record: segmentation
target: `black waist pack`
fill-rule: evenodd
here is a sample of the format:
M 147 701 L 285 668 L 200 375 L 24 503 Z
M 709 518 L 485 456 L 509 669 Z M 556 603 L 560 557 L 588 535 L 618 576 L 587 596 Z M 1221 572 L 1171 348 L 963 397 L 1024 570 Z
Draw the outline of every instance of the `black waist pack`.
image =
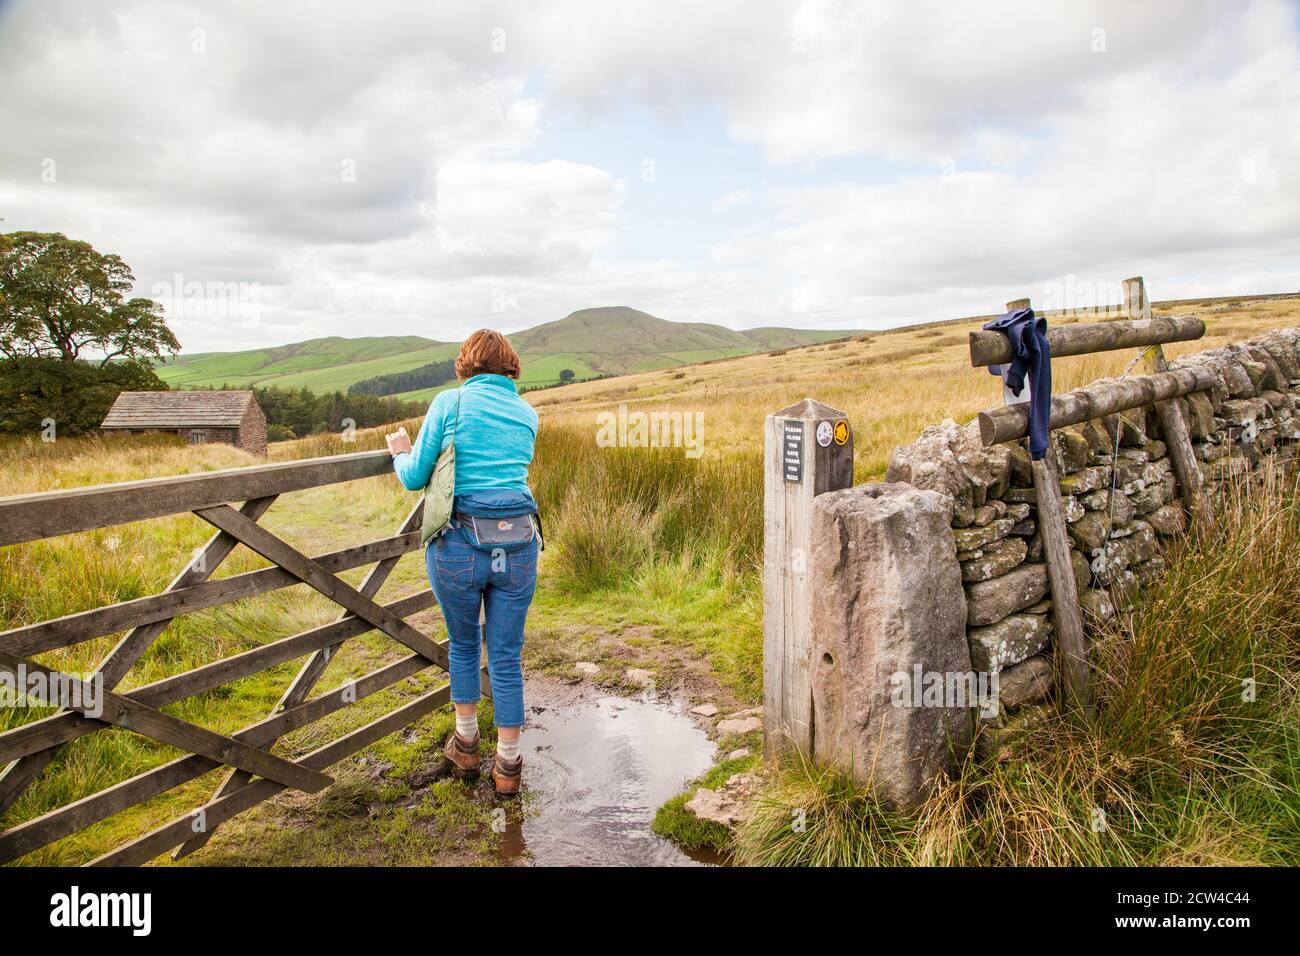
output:
M 528 513 L 516 516 L 497 518 L 467 515 L 458 513 L 455 517 L 459 523 L 470 530 L 477 544 L 487 546 L 518 546 L 530 542 L 537 533 L 537 527 L 533 515 Z

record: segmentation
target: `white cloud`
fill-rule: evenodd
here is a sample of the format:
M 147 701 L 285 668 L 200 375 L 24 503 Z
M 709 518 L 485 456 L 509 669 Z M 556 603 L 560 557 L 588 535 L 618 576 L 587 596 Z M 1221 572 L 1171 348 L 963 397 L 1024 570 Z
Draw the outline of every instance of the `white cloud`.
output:
M 740 0 L 704 4 L 683 0 L 594 11 L 580 0 L 530 5 L 521 25 L 540 47 L 565 51 L 545 65 L 556 90 L 595 109 L 613 109 L 628 101 L 647 102 L 664 111 L 680 110 L 702 99 L 723 104 L 733 135 L 761 146 L 775 163 L 804 162 L 859 153 L 942 156 L 977 147 L 989 130 L 1030 127 L 1061 110 L 1075 107 L 1092 81 L 1168 63 L 1187 65 L 1187 56 L 1235 15 L 1235 6 L 1204 1 L 1157 0 L 1140 4 L 1115 0 L 1054 4 L 1025 0 L 1004 0 L 990 4 L 957 4 L 936 0 L 885 3 L 862 0 L 781 0 L 758 7 Z M 1098 30 L 1104 31 L 1104 52 L 1094 52 Z
M 492 72 L 491 19 L 466 16 L 460 4 L 415 11 L 410 4 L 292 8 L 249 3 L 217 7 L 130 5 L 111 15 L 99 4 L 28 4 L 12 8 L 0 23 L 0 84 L 14 92 L 0 149 L 0 196 L 7 227 L 65 231 L 125 256 L 145 293 L 180 272 L 188 283 L 234 282 L 258 286 L 256 320 L 175 312 L 174 324 L 187 348 L 234 348 L 258 343 L 261 325 L 275 338 L 367 331 L 395 333 L 437 299 L 464 295 L 447 285 L 481 278 L 495 287 L 508 277 L 581 271 L 614 238 L 623 187 L 604 171 L 578 162 L 510 160 L 538 143 L 543 104 L 525 91 L 524 71 Z
M 976 285 L 1035 281 L 1077 271 L 1188 274 L 1200 269 L 1227 275 L 1255 271 L 1262 262 L 1293 263 L 1300 248 L 1300 180 L 1293 171 L 1300 154 L 1300 125 L 1293 122 L 1300 99 L 1300 71 L 1295 50 L 1280 52 L 1264 11 L 1258 8 L 1232 36 L 1234 56 L 1255 48 L 1256 57 L 1226 73 L 1184 77 L 1176 87 L 1155 69 L 1124 76 L 1089 90 L 1079 111 L 1054 118 L 1030 168 L 1020 174 L 976 173 L 904 181 L 881 187 L 841 186 L 809 189 L 786 196 L 788 223 L 752 239 L 755 245 L 767 243 L 775 261 L 796 262 L 837 293 L 888 295 Z M 1292 266 L 1285 283 L 1295 286 L 1300 269 Z
M 485 323 L 518 329 L 588 305 L 629 304 L 677 319 L 746 325 L 880 325 L 983 311 L 1070 275 L 1102 282 L 1145 271 L 1156 297 L 1300 286 L 1294 225 L 1300 218 L 1300 82 L 1295 9 L 1287 1 L 1044 4 L 1023 0 L 984 5 L 781 0 L 770 4 L 668 0 L 651 5 L 465 3 L 275 4 L 24 2 L 0 12 L 0 85 L 6 92 L 0 155 L 0 211 L 6 228 L 62 229 L 127 258 L 146 292 L 158 281 L 236 282 L 258 287 L 256 317 L 178 316 L 177 330 L 188 349 L 238 348 L 324 335 L 421 333 L 449 340 Z M 732 179 L 724 164 L 700 161 L 701 211 L 715 229 L 735 225 L 704 260 L 686 259 L 674 243 L 630 260 L 629 181 L 546 136 L 549 111 L 579 109 L 595 119 L 641 108 L 665 120 L 659 135 L 679 135 L 678 114 L 717 116 L 717 134 L 698 145 L 702 160 L 729 136 L 772 164 L 773 182 Z M 44 159 L 56 161 L 56 182 L 41 181 Z
M 752 199 L 751 192 L 748 188 L 730 191 L 710 205 L 714 213 L 721 213 L 736 206 L 749 203 Z

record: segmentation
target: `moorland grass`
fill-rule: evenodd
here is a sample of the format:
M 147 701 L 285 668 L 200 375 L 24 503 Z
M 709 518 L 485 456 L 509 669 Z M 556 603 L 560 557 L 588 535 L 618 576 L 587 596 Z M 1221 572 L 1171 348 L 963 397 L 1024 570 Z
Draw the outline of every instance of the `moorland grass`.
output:
M 661 641 L 708 660 L 717 678 L 750 703 L 761 695 L 761 439 L 763 415 L 810 395 L 846 409 L 854 426 L 858 481 L 880 479 L 890 450 L 946 416 L 963 420 L 997 399 L 996 380 L 968 366 L 963 323 L 864 335 L 852 341 L 574 385 L 530 395 L 543 420 L 532 478 L 544 515 L 548 543 L 528 649 L 529 663 L 559 666 L 592 652 L 587 632 L 649 625 Z M 831 783 L 819 768 L 790 768 L 772 797 L 778 807 L 823 796 L 846 813 L 841 823 L 789 842 L 777 813 L 768 832 L 757 822 L 741 836 L 745 861 L 890 859 L 924 862 L 1038 862 L 1179 859 L 1167 837 L 1151 837 L 1156 822 L 1207 859 L 1295 859 L 1295 705 L 1281 702 L 1295 675 L 1256 647 L 1262 702 L 1267 674 L 1286 675 L 1268 708 L 1236 714 L 1196 696 L 1199 717 L 1177 716 L 1192 697 L 1190 686 L 1172 684 L 1168 668 L 1225 647 L 1219 671 L 1232 674 L 1245 653 L 1235 638 L 1212 638 L 1251 609 L 1280 625 L 1261 630 L 1272 648 L 1291 620 L 1276 591 L 1251 589 L 1215 604 L 1195 621 L 1206 634 L 1188 647 L 1178 642 L 1148 660 L 1124 656 L 1154 644 L 1102 640 L 1103 658 L 1134 698 L 1085 737 L 1064 730 L 1018 743 L 1022 758 L 963 773 L 931 801 L 924 826 L 905 819 L 898 841 L 853 785 Z M 212 532 L 192 516 L 178 516 L 0 549 L 0 629 L 158 592 Z M 257 463 L 242 451 L 221 445 L 189 446 L 167 436 L 0 441 L 0 496 Z M 338 609 L 303 586 L 185 616 L 170 626 L 121 687 L 130 688 L 328 621 Z M 310 554 L 390 535 L 416 499 L 389 476 L 285 495 L 262 522 Z M 20 822 L 171 759 L 172 751 L 112 730 L 78 739 L 0 821 L 0 827 Z M 622 402 L 639 409 L 705 412 L 705 456 L 688 460 L 681 449 L 597 448 L 595 415 Z M 29 857 L 22 862 L 77 863 L 195 805 L 216 786 L 211 774 Z M 288 664 L 167 708 L 226 733 L 266 716 L 297 668 Z M 1265 328 L 1300 324 L 1300 302 L 1259 299 L 1208 315 L 1208 340 L 1169 347 L 1171 355 L 1246 337 Z M 380 449 L 387 425 L 345 436 L 326 434 L 271 445 L 271 461 Z M 371 634 L 348 643 L 319 686 L 332 688 L 404 653 L 393 641 Z M 298 753 L 391 706 L 395 691 L 378 695 L 283 742 L 283 753 Z M 1123 370 L 1131 354 L 1060 361 L 1058 389 Z M 94 667 L 120 634 L 40 656 L 44 663 L 76 672 Z M 387 601 L 426 586 L 422 561 L 415 553 L 402 558 L 380 597 Z M 1177 712 L 1163 722 L 1193 750 L 1158 750 L 1148 711 L 1166 697 Z M 1089 809 L 1121 782 L 1108 838 L 1089 829 Z M 239 548 L 218 571 L 219 577 L 264 566 L 263 560 Z M 1294 524 L 1278 519 L 1273 541 L 1294 550 Z M 49 711 L 20 709 L 0 715 L 2 729 Z M 873 834 L 851 847 L 830 832 Z M 1206 812 L 1174 810 L 1173 793 Z M 1187 566 L 1213 571 L 1210 550 Z M 239 819 L 223 828 L 227 841 L 241 838 Z M 1231 727 L 1216 752 L 1207 735 Z M 1130 805 L 1139 811 L 1130 837 L 1124 813 Z M 432 614 L 418 625 L 435 632 L 440 626 Z M 1293 835 L 1275 841 L 1273 832 L 1287 825 Z M 343 574 L 356 584 L 364 568 Z M 220 839 L 197 860 L 219 852 Z
M 729 757 L 724 758 L 687 786 L 686 790 L 670 799 L 658 809 L 652 824 L 653 832 L 690 850 L 709 850 L 725 856 L 731 845 L 731 831 L 721 823 L 700 818 L 685 807 L 701 788 L 718 789 L 735 775 L 750 772 L 762 762 L 762 743 L 759 739 L 745 742 L 751 744 L 749 755 L 735 758 Z

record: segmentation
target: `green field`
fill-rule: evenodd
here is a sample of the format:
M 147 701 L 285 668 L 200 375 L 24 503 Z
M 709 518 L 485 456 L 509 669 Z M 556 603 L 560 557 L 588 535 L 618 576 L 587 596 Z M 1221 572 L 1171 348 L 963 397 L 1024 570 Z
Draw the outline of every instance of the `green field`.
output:
M 559 381 L 561 369 L 569 369 L 573 371 L 575 381 L 599 377 L 603 370 L 591 364 L 589 355 L 565 352 L 546 354 L 541 354 L 524 350 L 521 354 L 522 372 L 519 381 L 520 387 L 526 387 L 552 384 Z
M 571 369 L 576 380 L 661 369 L 844 338 L 853 332 L 767 328 L 737 331 L 710 324 L 670 322 L 627 307 L 578 310 L 565 318 L 509 335 L 523 362 L 521 388 L 558 383 L 561 370 Z M 376 376 L 405 371 L 455 356 L 459 343 L 444 343 L 417 336 L 356 338 L 329 337 L 277 347 L 239 352 L 211 352 L 177 356 L 157 366 L 159 377 L 175 388 L 276 386 L 287 389 L 306 388 L 317 393 L 347 390 L 353 383 Z M 400 398 L 429 401 L 442 387 L 432 387 L 403 393 Z
M 434 397 L 439 393 L 449 388 L 453 388 L 457 383 L 453 381 L 445 383 L 443 385 L 422 389 L 414 390 L 397 394 L 393 397 L 406 401 L 415 402 L 431 402 Z
M 273 386 L 289 389 L 306 388 L 318 393 L 345 391 L 351 384 L 376 375 L 404 371 L 455 356 L 458 346 L 413 336 L 350 339 L 333 337 L 267 349 L 228 353 L 202 353 L 170 359 L 156 369 L 160 377 L 174 387 L 189 388 L 229 385 L 238 387 Z

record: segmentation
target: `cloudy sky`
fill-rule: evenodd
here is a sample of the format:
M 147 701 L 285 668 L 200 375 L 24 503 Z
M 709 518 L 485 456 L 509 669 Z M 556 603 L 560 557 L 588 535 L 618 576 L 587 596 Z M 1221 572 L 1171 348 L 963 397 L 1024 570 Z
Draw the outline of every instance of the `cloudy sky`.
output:
M 451 341 L 482 325 L 517 330 L 593 305 L 630 305 L 672 320 L 830 328 L 875 328 L 989 312 L 1021 294 L 1055 307 L 1118 298 L 1117 281 L 1141 272 L 1154 298 L 1300 289 L 1300 6 L 1294 0 L 1040 3 L 659 0 L 644 2 L 101 2 L 9 1 L 0 6 L 0 228 L 60 231 L 121 255 L 135 269 L 138 293 L 162 299 L 187 352 L 256 347 L 325 335 L 418 334 Z

